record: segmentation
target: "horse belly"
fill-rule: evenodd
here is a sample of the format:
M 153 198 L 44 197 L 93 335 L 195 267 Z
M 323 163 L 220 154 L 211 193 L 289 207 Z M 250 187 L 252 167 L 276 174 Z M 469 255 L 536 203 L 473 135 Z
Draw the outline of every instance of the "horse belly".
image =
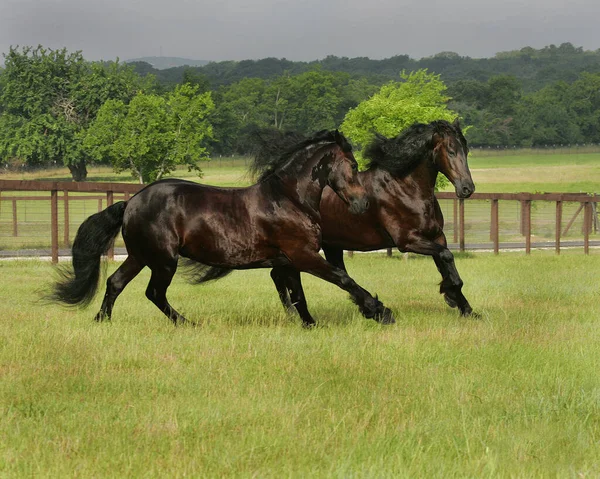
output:
M 191 258 L 204 264 L 235 269 L 240 269 L 264 262 L 277 256 L 279 251 L 265 244 L 258 232 L 232 224 L 228 221 L 221 221 L 211 225 L 205 222 L 187 231 L 180 249 L 182 256 Z

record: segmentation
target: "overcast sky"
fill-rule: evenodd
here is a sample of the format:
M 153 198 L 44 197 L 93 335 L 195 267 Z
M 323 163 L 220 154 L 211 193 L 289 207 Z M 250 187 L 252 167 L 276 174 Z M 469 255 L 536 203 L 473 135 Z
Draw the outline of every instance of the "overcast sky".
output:
M 600 48 L 600 0 L 281 0 L 81 0 L 0 0 L 0 52 L 6 53 L 11 45 L 41 45 L 52 48 L 66 47 L 69 51 L 82 50 L 85 58 L 91 60 L 127 59 L 144 56 L 175 56 L 216 61 L 283 57 L 293 60 L 315 60 L 330 55 L 354 57 L 363 56 L 379 59 L 405 53 L 416 59 L 443 51 L 452 51 L 475 58 L 492 56 L 497 52 L 531 46 L 535 48 L 567 42 L 591 51 Z

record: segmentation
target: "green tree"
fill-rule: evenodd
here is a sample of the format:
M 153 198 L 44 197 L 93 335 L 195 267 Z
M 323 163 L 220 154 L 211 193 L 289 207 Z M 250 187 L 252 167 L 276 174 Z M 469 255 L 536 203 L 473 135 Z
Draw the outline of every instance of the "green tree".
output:
M 577 80 L 569 86 L 568 97 L 567 101 L 571 112 L 576 121 L 581 132 L 583 141 L 588 142 L 600 143 L 600 73 L 594 73 L 582 72 Z
M 0 157 L 4 159 L 19 158 L 33 166 L 38 166 L 62 163 L 68 167 L 75 181 L 86 179 L 88 158 L 80 145 L 86 129 L 100 107 L 107 99 L 116 98 L 127 101 L 139 90 L 151 87 L 153 80 L 151 76 L 143 80 L 129 67 L 117 62 L 105 64 L 85 62 L 80 52 L 70 53 L 65 49 L 51 50 L 38 46 L 37 48 L 25 47 L 20 51 L 12 47 L 5 57 L 6 69 L 0 77 L 0 102 L 2 109 L 0 116 Z
M 402 81 L 389 83 L 385 85 L 375 94 L 348 112 L 341 126 L 342 131 L 361 147 L 367 144 L 373 137 L 376 132 L 389 137 L 397 135 L 400 131 L 416 122 L 428 123 L 435 120 L 444 119 L 452 122 L 458 115 L 447 108 L 448 98 L 445 94 L 446 86 L 441 80 L 439 75 L 429 73 L 425 70 L 419 70 L 408 74 L 403 72 L 401 76 Z
M 156 95 L 139 93 L 127 104 L 120 100 L 109 100 L 100 109 L 96 118 L 88 130 L 83 145 L 91 156 L 98 160 L 109 160 L 117 172 L 130 170 L 133 177 L 138 179 L 141 184 L 157 180 L 172 171 L 180 164 L 202 173 L 197 161 L 208 160 L 207 143 L 212 137 L 212 126 L 207 119 L 215 107 L 209 92 L 198 95 L 198 86 L 185 84 L 179 86 L 165 97 Z
M 264 95 L 267 85 L 264 80 L 257 78 L 246 78 L 227 87 L 221 87 L 218 92 L 214 95 L 216 107 L 211 119 L 214 129 L 215 142 L 213 147 L 215 151 L 223 154 L 236 153 L 244 154 L 250 151 L 252 147 L 250 134 L 254 128 L 268 126 L 270 114 L 267 110 L 264 101 Z

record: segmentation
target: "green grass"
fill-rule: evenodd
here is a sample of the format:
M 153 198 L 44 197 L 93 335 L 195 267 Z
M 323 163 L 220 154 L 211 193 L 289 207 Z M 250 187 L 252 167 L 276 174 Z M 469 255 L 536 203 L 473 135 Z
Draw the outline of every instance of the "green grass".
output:
M 465 282 L 464 292 L 482 319 L 461 319 L 437 294 L 438 274 L 431 259 L 357 255 L 347 263 L 352 276 L 394 310 L 399 324 L 385 328 L 361 317 L 342 291 L 311 277 L 304 277 L 309 304 L 321 327 L 309 332 L 283 314 L 265 269 L 241 272 L 204 287 L 190 287 L 177 277 L 168 293 L 172 304 L 201 326 L 174 328 L 143 295 L 148 276 L 144 271 L 117 300 L 112 323 L 96 324 L 91 320 L 99 305 L 99 296 L 89 310 L 69 310 L 37 302 L 37 290 L 52 278 L 52 267 L 45 262 L 0 262 L 0 301 L 4 312 L 0 332 L 0 476 L 5 477 L 291 477 L 597 477 L 600 473 L 600 345 L 598 277 L 600 254 L 567 253 L 558 257 L 547 253 L 458 256 L 457 265 Z
M 199 163 L 202 170 L 202 177 L 199 177 L 197 172 L 191 171 L 184 167 L 180 167 L 167 177 L 183 178 L 208 184 L 222 186 L 245 186 L 251 184 L 252 180 L 248 172 L 249 158 L 241 157 L 231 158 L 214 158 L 209 161 Z M 0 179 L 15 180 L 71 181 L 72 177 L 66 168 L 58 168 L 54 169 L 27 172 L 10 172 L 1 174 Z M 108 166 L 93 166 L 88 168 L 88 181 L 137 183 L 137 180 L 133 178 L 129 172 L 116 173 Z
M 600 192 L 599 188 L 600 178 L 600 153 L 593 153 L 579 154 L 566 154 L 524 155 L 485 157 L 474 156 L 468 160 L 477 192 L 492 192 L 496 193 L 515 192 Z

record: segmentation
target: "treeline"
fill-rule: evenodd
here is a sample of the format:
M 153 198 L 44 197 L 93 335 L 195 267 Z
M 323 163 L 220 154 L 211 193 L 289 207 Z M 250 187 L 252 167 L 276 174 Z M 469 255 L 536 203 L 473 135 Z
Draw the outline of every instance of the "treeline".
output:
M 5 69 L 0 71 L 0 161 L 5 165 L 44 166 L 58 163 L 67 164 L 76 180 L 85 179 L 88 163 L 110 163 L 117 169 L 129 169 L 141 181 L 152 181 L 183 163 L 193 169 L 198 160 L 213 155 L 248 154 L 252 149 L 251 133 L 257 128 L 269 127 L 306 133 L 338 127 L 370 97 L 373 106 L 387 97 L 376 93 L 395 91 L 395 85 L 409 84 L 397 101 L 416 104 L 425 118 L 438 107 L 448 111 L 448 117 L 459 116 L 468 128 L 467 138 L 473 146 L 537 146 L 600 142 L 600 51 L 590 52 L 565 44 L 537 50 L 529 48 L 498 54 L 495 58 L 477 60 L 446 53 L 417 61 L 403 55 L 380 61 L 363 58 L 348 59 L 333 57 L 307 63 L 273 59 L 253 61 L 211 63 L 203 67 L 155 70 L 148 64 L 99 63 L 86 61 L 80 52 L 54 51 L 42 47 L 13 49 L 5 56 Z M 423 120 L 405 113 L 406 119 L 391 118 L 381 123 L 365 115 L 364 132 L 376 129 L 376 124 L 397 125 Z M 435 85 L 435 104 L 426 102 L 425 86 Z M 413 109 L 384 107 L 379 115 Z
M 398 55 L 387 59 L 375 60 L 364 57 L 353 58 L 329 56 L 323 59 L 310 62 L 296 62 L 285 59 L 269 58 L 253 60 L 212 62 L 204 66 L 191 68 L 192 72 L 204 75 L 213 89 L 235 83 L 245 78 L 271 79 L 285 74 L 295 75 L 319 68 L 327 71 L 347 73 L 354 78 L 364 78 L 370 83 L 380 86 L 389 81 L 397 81 L 399 72 L 403 70 L 410 71 L 425 69 L 440 74 L 443 81 L 449 85 L 460 80 L 473 80 L 485 82 L 498 75 L 511 75 L 519 80 L 525 93 L 535 91 L 548 84 L 559 81 L 574 82 L 581 72 L 600 73 L 600 49 L 593 51 L 586 51 L 569 43 L 564 43 L 559 46 L 552 45 L 539 49 L 525 47 L 519 50 L 498 53 L 492 58 L 475 59 L 452 52 L 442 52 L 435 55 L 417 60 L 405 55 Z M 167 69 L 154 69 L 149 63 L 139 62 L 132 64 L 140 74 L 152 73 L 163 85 L 182 83 L 184 73 L 191 67 L 178 67 Z
M 551 45 L 538 50 L 527 46 L 519 50 L 499 53 L 492 58 L 474 59 L 451 52 L 445 52 L 415 61 L 404 54 L 381 60 L 329 56 L 322 60 L 311 62 L 294 62 L 284 59 L 269 58 L 258 60 L 215 62 L 197 68 L 183 67 L 155 71 L 149 64 L 133 64 L 139 74 L 153 74 L 161 88 L 167 89 L 192 77 L 206 89 L 211 89 L 225 110 L 216 108 L 229 119 L 218 126 L 230 125 L 226 132 L 239 131 L 234 140 L 217 128 L 218 144 L 214 146 L 219 153 L 242 152 L 247 144 L 243 133 L 251 123 L 269 124 L 265 114 L 262 121 L 256 117 L 252 119 L 239 109 L 239 103 L 245 103 L 249 113 L 255 105 L 276 115 L 284 100 L 293 111 L 305 109 L 307 117 L 319 118 L 323 121 L 301 121 L 299 113 L 271 119 L 271 125 L 308 131 L 311 127 L 337 125 L 348 111 L 390 81 L 399 81 L 399 72 L 425 69 L 439 75 L 448 87 L 449 106 L 470 126 L 469 139 L 474 146 L 493 147 L 497 146 L 532 147 L 600 142 L 600 50 L 586 51 L 569 43 Z M 329 93 L 330 102 L 311 102 L 320 95 L 311 96 L 297 86 L 308 78 L 316 90 L 335 86 Z M 238 107 L 229 108 L 233 97 Z M 261 101 L 252 103 L 257 95 Z

